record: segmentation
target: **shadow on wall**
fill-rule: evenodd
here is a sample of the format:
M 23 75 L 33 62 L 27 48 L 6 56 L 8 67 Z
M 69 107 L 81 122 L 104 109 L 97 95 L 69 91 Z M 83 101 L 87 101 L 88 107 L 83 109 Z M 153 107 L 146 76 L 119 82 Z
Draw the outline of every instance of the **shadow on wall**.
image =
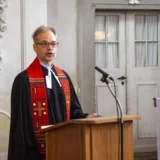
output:
M 0 160 L 7 160 L 7 155 L 8 147 L 9 137 L 10 121 L 10 115 L 4 111 L 0 110 Z

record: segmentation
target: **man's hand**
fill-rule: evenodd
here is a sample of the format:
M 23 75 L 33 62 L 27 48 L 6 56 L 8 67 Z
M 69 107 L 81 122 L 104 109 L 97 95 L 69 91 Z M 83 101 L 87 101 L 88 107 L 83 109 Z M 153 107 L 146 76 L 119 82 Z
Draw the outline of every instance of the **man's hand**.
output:
M 93 118 L 97 116 L 97 113 L 91 113 L 93 114 L 89 114 L 86 118 Z

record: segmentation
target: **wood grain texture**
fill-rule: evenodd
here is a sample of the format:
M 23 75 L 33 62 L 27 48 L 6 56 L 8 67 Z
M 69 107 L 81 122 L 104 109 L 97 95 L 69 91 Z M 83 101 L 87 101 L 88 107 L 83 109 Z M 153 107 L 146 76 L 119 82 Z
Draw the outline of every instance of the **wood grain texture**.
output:
M 91 126 L 92 134 L 92 143 L 91 147 L 93 151 L 92 154 L 92 160 L 118 160 L 118 155 L 120 158 L 120 153 L 119 144 L 120 140 L 118 128 L 118 124 L 116 123 L 111 123 L 113 124 L 109 124 L 93 125 Z M 132 130 L 133 132 L 132 123 L 133 122 L 125 122 L 124 125 L 124 160 L 133 160 L 133 135 Z
M 119 148 L 119 144 L 120 140 L 118 123 L 115 119 L 119 120 L 113 117 L 107 118 L 90 120 L 90 124 L 87 119 L 84 119 L 77 124 L 77 120 L 76 123 L 71 123 L 71 121 L 66 123 L 56 125 L 48 128 L 46 132 L 46 128 L 42 131 L 46 133 L 46 144 L 47 160 L 67 160 L 65 159 L 72 160 L 119 160 L 118 157 L 120 155 Z M 127 117 L 124 121 L 123 131 L 124 135 L 124 160 L 133 160 L 133 119 L 139 119 L 139 116 L 130 116 L 132 117 Z
M 82 141 L 83 143 L 82 137 L 83 139 L 82 132 L 82 126 L 80 125 L 70 125 L 68 126 L 64 126 L 63 128 L 59 128 L 48 133 L 46 138 L 48 147 L 46 148 L 47 150 L 47 160 L 67 160 L 65 159 L 74 160 L 82 160 Z

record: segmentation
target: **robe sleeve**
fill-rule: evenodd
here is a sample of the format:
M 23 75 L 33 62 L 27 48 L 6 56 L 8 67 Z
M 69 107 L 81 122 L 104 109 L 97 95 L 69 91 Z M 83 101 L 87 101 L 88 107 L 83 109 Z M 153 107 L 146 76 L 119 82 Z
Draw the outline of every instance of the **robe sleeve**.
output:
M 71 94 L 71 119 L 86 118 L 88 114 L 83 112 L 82 108 L 75 92 L 75 90 L 71 80 L 69 76 L 66 72 L 63 73 L 65 73 L 67 78 L 68 78 L 70 86 Z
M 31 109 L 30 98 L 31 100 L 28 78 L 26 71 L 24 71 L 18 75 L 15 79 L 12 87 L 11 98 L 11 115 L 10 134 L 9 141 L 8 156 L 8 160 L 40 160 L 40 156 L 36 145 L 36 141 L 33 128 L 31 116 Z

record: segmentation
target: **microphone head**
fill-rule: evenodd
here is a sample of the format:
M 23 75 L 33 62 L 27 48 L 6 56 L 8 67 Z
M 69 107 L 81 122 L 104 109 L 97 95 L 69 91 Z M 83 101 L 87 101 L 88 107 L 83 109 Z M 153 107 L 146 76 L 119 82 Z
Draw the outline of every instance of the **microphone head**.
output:
M 107 77 L 110 75 L 99 68 L 100 67 L 95 66 L 95 69 L 101 73 L 101 74 L 107 78 Z

